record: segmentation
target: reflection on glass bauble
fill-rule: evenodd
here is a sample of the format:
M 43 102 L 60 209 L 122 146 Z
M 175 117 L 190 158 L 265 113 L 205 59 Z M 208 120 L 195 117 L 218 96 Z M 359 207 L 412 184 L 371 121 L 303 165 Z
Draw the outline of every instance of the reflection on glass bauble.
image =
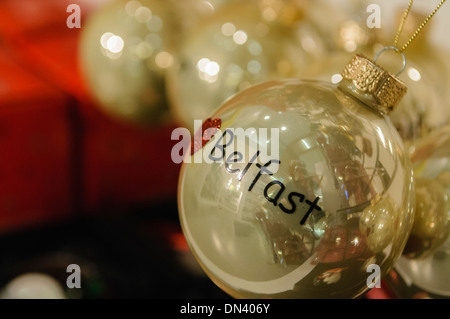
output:
M 367 290 L 368 266 L 374 264 L 379 265 L 382 277 L 391 269 L 403 249 L 412 226 L 414 199 L 411 164 L 403 149 L 402 141 L 389 119 L 377 113 L 330 83 L 291 79 L 263 83 L 243 91 L 227 101 L 213 116 L 216 129 L 220 129 L 211 140 L 191 156 L 186 157 L 181 171 L 178 200 L 182 227 L 193 253 L 206 272 L 217 285 L 234 297 L 245 298 L 347 298 L 359 296 Z
M 194 125 L 194 120 L 204 120 L 230 96 L 254 84 L 269 80 L 290 77 L 320 55 L 321 39 L 315 36 L 313 29 L 299 22 L 294 26 L 286 27 L 274 21 L 266 21 L 257 6 L 252 2 L 228 6 L 206 21 L 183 40 L 178 49 L 178 64 L 169 71 L 167 86 L 173 112 L 183 125 L 192 130 Z
M 160 122 L 167 111 L 164 76 L 166 71 L 173 63 L 173 58 L 170 41 L 173 37 L 172 17 L 166 3 L 160 0 L 144 0 L 138 1 L 118 0 L 107 4 L 94 13 L 83 26 L 80 47 L 80 64 L 88 86 L 90 90 L 101 106 L 108 114 L 132 123 L 146 124 Z

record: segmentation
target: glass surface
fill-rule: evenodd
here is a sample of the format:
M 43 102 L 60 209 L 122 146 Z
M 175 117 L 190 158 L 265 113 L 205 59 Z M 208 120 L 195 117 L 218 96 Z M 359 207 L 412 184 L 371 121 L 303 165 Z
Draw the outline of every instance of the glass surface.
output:
M 356 297 L 368 289 L 367 282 L 372 264 L 379 265 L 382 277 L 389 271 L 402 252 L 412 225 L 414 198 L 411 165 L 404 152 L 401 139 L 388 118 L 377 114 L 333 85 L 324 82 L 291 79 L 264 83 L 243 91 L 227 101 L 211 118 L 221 120 L 220 132 L 200 150 L 185 159 L 193 163 L 183 163 L 179 186 L 179 207 L 181 224 L 192 251 L 206 272 L 216 284 L 234 297 L 253 298 L 342 298 Z M 246 131 L 247 135 L 237 133 L 238 127 Z M 214 160 L 207 162 L 210 154 Z

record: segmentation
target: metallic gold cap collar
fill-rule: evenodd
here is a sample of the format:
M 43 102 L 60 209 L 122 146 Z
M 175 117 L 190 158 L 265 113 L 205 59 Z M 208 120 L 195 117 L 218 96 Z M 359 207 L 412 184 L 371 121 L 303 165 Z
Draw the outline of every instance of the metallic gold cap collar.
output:
M 406 85 L 374 62 L 362 55 L 356 54 L 353 58 L 345 67 L 342 73 L 343 78 L 339 85 L 340 88 L 343 89 L 374 109 L 383 114 L 387 114 L 393 111 L 407 91 Z

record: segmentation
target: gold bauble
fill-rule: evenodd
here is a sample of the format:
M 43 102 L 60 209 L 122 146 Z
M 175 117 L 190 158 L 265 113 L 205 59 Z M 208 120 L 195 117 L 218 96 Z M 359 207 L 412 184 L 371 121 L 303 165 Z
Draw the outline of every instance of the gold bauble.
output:
M 228 98 L 234 94 L 254 84 L 273 79 L 292 77 L 300 70 L 320 55 L 321 41 L 307 25 L 301 25 L 287 27 L 275 21 L 268 21 L 264 18 L 258 5 L 253 2 L 230 5 L 205 21 L 180 43 L 178 50 L 178 57 L 176 66 L 170 70 L 167 83 L 172 110 L 181 123 L 192 131 L 194 124 L 194 120 L 204 120 Z
M 103 111 L 115 118 L 128 123 L 146 125 L 160 123 L 168 117 L 168 110 L 165 91 L 165 72 L 173 62 L 173 54 L 171 50 L 174 31 L 173 20 L 170 9 L 163 0 L 146 0 L 138 1 L 118 0 L 106 4 L 91 15 L 82 29 L 80 44 L 80 65 L 88 87 Z

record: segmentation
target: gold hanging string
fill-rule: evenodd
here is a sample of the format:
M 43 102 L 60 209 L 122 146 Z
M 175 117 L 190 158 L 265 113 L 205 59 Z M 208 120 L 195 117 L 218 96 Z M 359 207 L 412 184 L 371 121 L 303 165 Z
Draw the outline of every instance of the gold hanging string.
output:
M 418 35 L 426 24 L 427 24 L 444 3 L 447 0 L 441 0 L 437 7 L 434 10 L 422 23 L 415 32 L 403 46 L 399 49 L 398 48 L 398 52 L 402 53 L 411 43 Z M 397 48 L 399 37 L 403 29 L 404 25 L 409 13 L 412 6 L 414 0 L 410 0 L 409 4 L 404 13 L 401 22 L 394 40 L 394 47 Z

